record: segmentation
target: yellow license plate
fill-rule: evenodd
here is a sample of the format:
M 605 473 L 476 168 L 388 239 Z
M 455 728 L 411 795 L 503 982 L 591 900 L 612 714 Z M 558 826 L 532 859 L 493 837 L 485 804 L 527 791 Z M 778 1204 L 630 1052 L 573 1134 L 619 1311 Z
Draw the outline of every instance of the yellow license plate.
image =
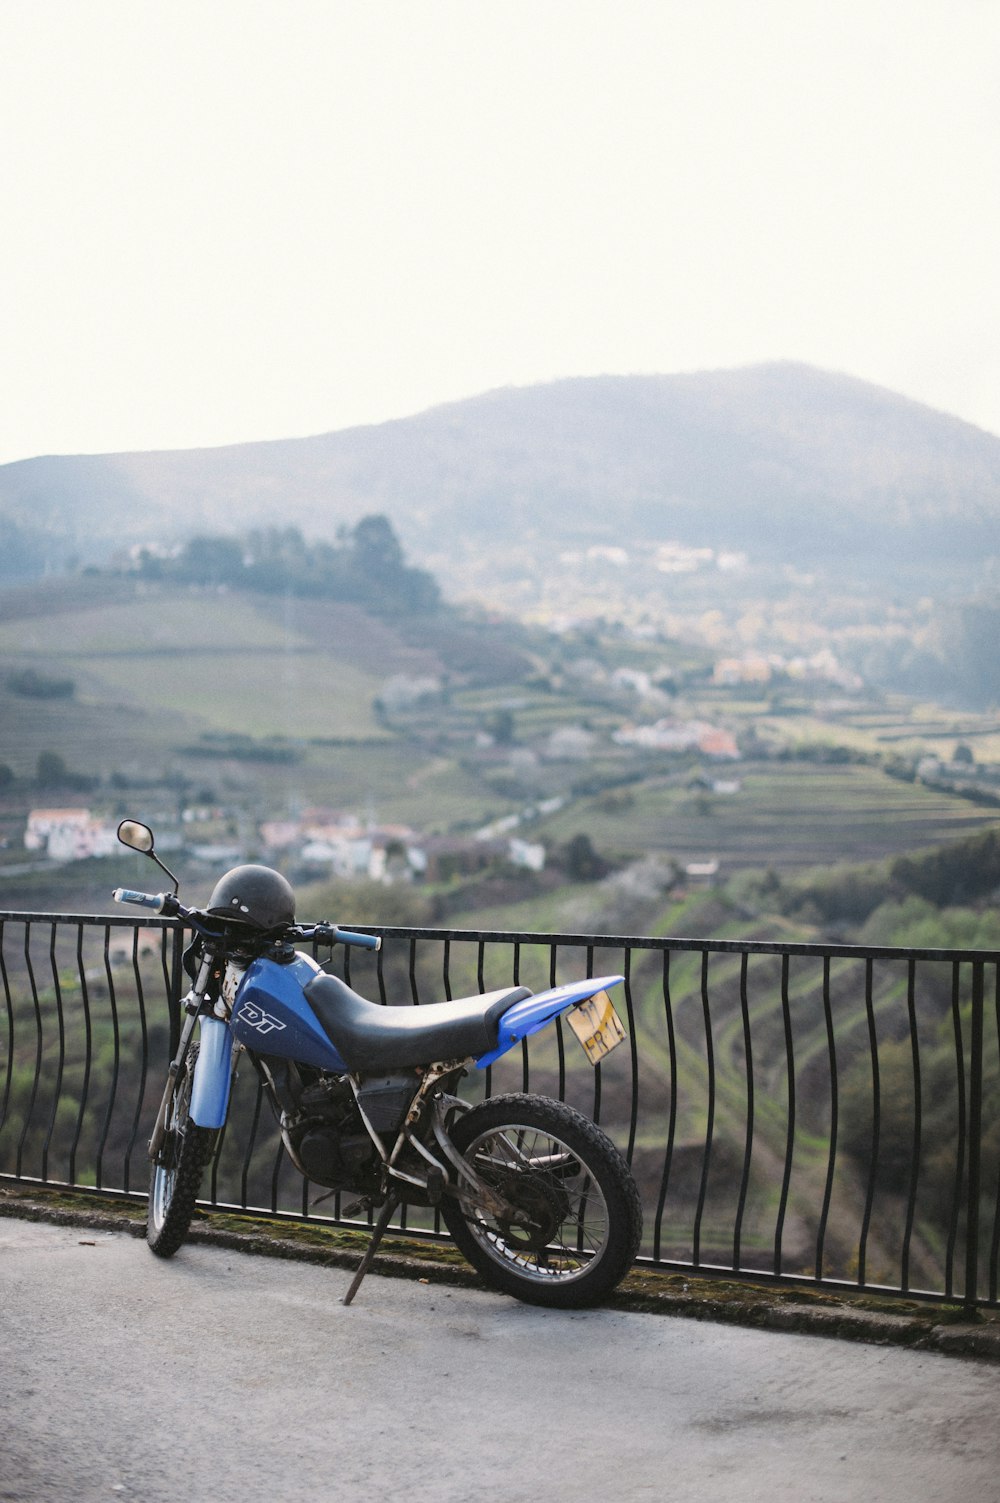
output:
M 626 1032 L 607 992 L 601 991 L 591 998 L 579 1003 L 566 1014 L 570 1025 L 583 1047 L 592 1065 L 596 1065 L 626 1038 Z

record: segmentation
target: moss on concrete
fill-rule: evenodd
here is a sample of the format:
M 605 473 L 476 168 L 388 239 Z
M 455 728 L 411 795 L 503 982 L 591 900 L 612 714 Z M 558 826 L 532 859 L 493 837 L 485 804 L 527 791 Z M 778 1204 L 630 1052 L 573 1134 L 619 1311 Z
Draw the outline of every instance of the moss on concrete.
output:
M 636 1267 L 605 1304 L 614 1310 L 720 1321 L 760 1329 L 788 1331 L 912 1347 L 1000 1363 L 1000 1311 L 967 1311 L 960 1305 L 863 1293 L 855 1295 L 799 1286 L 769 1284 Z M 311 1262 L 354 1269 L 369 1241 L 367 1232 L 247 1214 L 197 1211 L 188 1239 L 257 1255 Z M 146 1200 L 10 1183 L 0 1187 L 0 1215 L 145 1235 Z M 383 1239 L 373 1268 L 380 1274 L 471 1287 L 481 1285 L 477 1275 L 454 1248 L 440 1243 L 390 1235 Z

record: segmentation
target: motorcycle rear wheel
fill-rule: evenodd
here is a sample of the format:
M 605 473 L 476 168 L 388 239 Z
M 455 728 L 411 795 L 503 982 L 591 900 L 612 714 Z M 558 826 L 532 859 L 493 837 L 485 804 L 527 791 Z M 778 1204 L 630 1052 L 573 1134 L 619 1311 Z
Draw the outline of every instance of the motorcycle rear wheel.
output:
M 442 1216 L 458 1248 L 489 1285 L 524 1302 L 558 1308 L 578 1308 L 598 1303 L 623 1279 L 637 1254 L 642 1232 L 642 1213 L 638 1192 L 624 1157 L 598 1127 L 566 1104 L 531 1095 L 509 1094 L 489 1099 L 459 1118 L 449 1132 L 453 1142 L 483 1180 L 498 1190 L 521 1214 L 521 1220 L 505 1218 L 446 1199 L 441 1203 Z
M 215 1138 L 214 1130 L 199 1127 L 190 1120 L 190 1100 L 197 1046 L 193 1046 L 175 1085 L 168 1107 L 165 1138 L 159 1155 L 151 1170 L 146 1237 L 148 1245 L 155 1254 L 164 1258 L 172 1256 L 180 1247 L 186 1238 L 200 1189 L 204 1169 L 211 1156 Z

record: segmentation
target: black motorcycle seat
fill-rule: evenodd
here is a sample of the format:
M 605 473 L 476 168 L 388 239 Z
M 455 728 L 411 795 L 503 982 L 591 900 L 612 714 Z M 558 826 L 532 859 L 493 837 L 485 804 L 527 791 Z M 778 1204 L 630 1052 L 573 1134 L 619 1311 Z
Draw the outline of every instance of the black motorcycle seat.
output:
M 498 1041 L 499 1019 L 516 1003 L 532 995 L 529 988 L 521 986 L 445 1002 L 416 1006 L 386 1006 L 372 1002 L 354 991 L 340 978 L 320 973 L 305 986 L 305 995 L 324 1029 L 350 1070 L 359 1073 L 414 1067 L 442 1060 L 473 1058 L 494 1048 Z

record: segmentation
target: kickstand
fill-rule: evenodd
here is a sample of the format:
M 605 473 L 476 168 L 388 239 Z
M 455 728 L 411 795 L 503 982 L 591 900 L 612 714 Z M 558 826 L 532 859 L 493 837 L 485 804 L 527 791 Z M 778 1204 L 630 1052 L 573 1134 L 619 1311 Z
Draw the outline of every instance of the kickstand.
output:
M 369 1244 L 342 1303 L 346 1306 L 351 1304 L 355 1295 L 370 1267 L 385 1231 L 400 1202 L 400 1196 L 395 1193 L 390 1193 L 373 1228 Z

